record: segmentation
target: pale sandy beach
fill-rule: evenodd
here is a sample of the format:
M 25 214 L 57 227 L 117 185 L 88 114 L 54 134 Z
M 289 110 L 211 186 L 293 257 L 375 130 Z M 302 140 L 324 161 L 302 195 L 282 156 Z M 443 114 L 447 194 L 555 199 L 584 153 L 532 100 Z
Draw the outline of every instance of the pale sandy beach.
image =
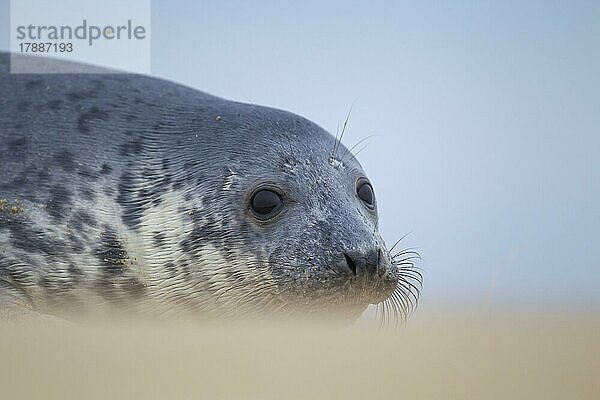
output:
M 383 331 L 359 325 L 344 330 L 312 324 L 203 324 L 179 325 L 142 322 L 137 323 L 99 324 L 72 327 L 42 325 L 27 327 L 3 326 L 0 330 L 0 381 L 3 399 L 51 399 L 58 398 L 99 399 L 118 398 L 171 399 L 366 399 L 400 398 L 417 399 L 597 399 L 600 393 L 600 321 L 597 315 L 558 317 L 508 313 L 490 319 L 484 315 L 422 315 L 413 319 L 405 329 Z

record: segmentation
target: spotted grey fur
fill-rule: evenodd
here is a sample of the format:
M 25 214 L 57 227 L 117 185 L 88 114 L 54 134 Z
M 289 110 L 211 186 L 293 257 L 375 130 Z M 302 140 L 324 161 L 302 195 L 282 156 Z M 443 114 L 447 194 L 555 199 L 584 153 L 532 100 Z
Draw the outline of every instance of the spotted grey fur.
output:
M 365 175 L 357 160 L 331 135 L 309 120 L 285 111 L 221 99 L 184 86 L 145 76 L 115 73 L 26 75 L 9 73 L 9 54 L 1 53 L 0 62 L 0 307 L 6 316 L 26 312 L 55 315 L 84 315 L 121 310 L 162 315 L 199 314 L 222 315 L 243 312 L 287 312 L 335 309 L 357 316 L 368 305 L 396 295 L 397 311 L 404 312 L 412 304 L 418 273 L 404 263 L 394 262 L 377 230 L 377 214 L 364 206 L 356 194 L 356 180 Z M 252 190 L 262 184 L 275 185 L 285 194 L 285 209 L 271 221 L 261 222 L 252 217 L 247 204 Z M 357 261 L 353 273 L 344 254 Z

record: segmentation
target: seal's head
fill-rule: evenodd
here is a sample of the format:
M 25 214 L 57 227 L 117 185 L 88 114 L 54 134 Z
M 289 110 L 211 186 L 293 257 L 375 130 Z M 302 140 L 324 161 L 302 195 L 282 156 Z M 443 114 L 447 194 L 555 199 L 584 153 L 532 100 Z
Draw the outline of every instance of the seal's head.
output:
M 236 306 L 252 303 L 276 305 L 287 312 L 292 311 L 314 312 L 334 309 L 356 318 L 369 305 L 388 301 L 397 314 L 404 314 L 416 296 L 412 283 L 403 278 L 402 271 L 409 269 L 394 261 L 378 231 L 378 209 L 373 187 L 357 160 L 337 139 L 307 119 L 285 112 L 262 107 L 243 105 L 245 107 L 216 115 L 213 128 L 219 146 L 214 157 L 227 164 L 224 170 L 200 180 L 196 195 L 203 196 L 203 211 L 195 218 L 196 230 L 188 239 L 196 245 L 198 261 L 211 252 L 221 252 L 233 281 L 221 298 L 224 302 L 238 291 Z M 216 242 L 208 248 L 204 245 L 207 238 Z M 245 294 L 239 295 L 239 288 L 245 288 Z

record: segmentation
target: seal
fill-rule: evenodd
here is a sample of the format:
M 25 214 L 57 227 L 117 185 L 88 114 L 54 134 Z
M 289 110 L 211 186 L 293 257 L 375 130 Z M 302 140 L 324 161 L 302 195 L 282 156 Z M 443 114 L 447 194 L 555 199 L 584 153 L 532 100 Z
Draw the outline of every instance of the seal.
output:
M 1 53 L 0 62 L 0 307 L 5 315 L 37 314 L 71 318 L 126 310 L 141 315 L 181 316 L 187 314 L 223 317 L 233 315 L 334 311 L 356 319 L 368 305 L 381 303 L 388 318 L 404 317 L 416 302 L 422 276 L 412 263 L 415 253 L 404 250 L 392 256 L 378 232 L 377 204 L 372 185 L 357 160 L 339 139 L 303 117 L 277 109 L 225 100 L 178 84 L 147 76 L 123 73 L 69 74 L 10 74 L 8 53 Z

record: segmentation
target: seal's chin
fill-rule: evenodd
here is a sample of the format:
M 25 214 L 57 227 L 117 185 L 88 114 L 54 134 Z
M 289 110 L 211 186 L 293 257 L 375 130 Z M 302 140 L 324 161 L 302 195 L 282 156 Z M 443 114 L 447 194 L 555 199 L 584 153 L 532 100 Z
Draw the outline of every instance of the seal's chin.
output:
M 361 296 L 346 303 L 349 307 L 362 306 L 366 307 L 369 305 L 376 305 L 381 303 L 387 300 L 393 294 L 393 290 L 387 290 L 385 291 L 380 291 L 368 293 L 363 293 Z
M 397 281 L 392 284 L 386 285 L 379 290 L 371 292 L 369 298 L 368 303 L 372 305 L 376 305 L 385 301 L 391 297 L 395 290 L 397 286 Z
M 364 304 L 376 305 L 385 301 L 392 296 L 398 285 L 398 277 L 394 274 L 387 274 L 387 275 L 365 280 L 359 280 L 351 285 L 350 293 L 348 297 Z
M 392 297 L 397 287 L 398 281 L 394 279 L 387 281 L 378 281 L 374 284 L 367 285 L 363 282 L 351 285 L 346 292 L 330 304 L 330 309 L 342 314 L 355 315 L 359 316 L 369 305 L 377 305 L 386 301 Z
M 394 265 L 387 260 L 367 268 L 357 263 L 355 268 L 341 268 L 335 264 L 315 265 L 299 265 L 292 270 L 296 275 L 289 274 L 289 269 L 274 270 L 286 272 L 276 276 L 285 279 L 279 288 L 280 296 L 286 310 L 312 316 L 327 315 L 332 317 L 353 318 L 358 318 L 369 305 L 377 305 L 390 299 L 398 288 L 399 278 L 399 272 Z

